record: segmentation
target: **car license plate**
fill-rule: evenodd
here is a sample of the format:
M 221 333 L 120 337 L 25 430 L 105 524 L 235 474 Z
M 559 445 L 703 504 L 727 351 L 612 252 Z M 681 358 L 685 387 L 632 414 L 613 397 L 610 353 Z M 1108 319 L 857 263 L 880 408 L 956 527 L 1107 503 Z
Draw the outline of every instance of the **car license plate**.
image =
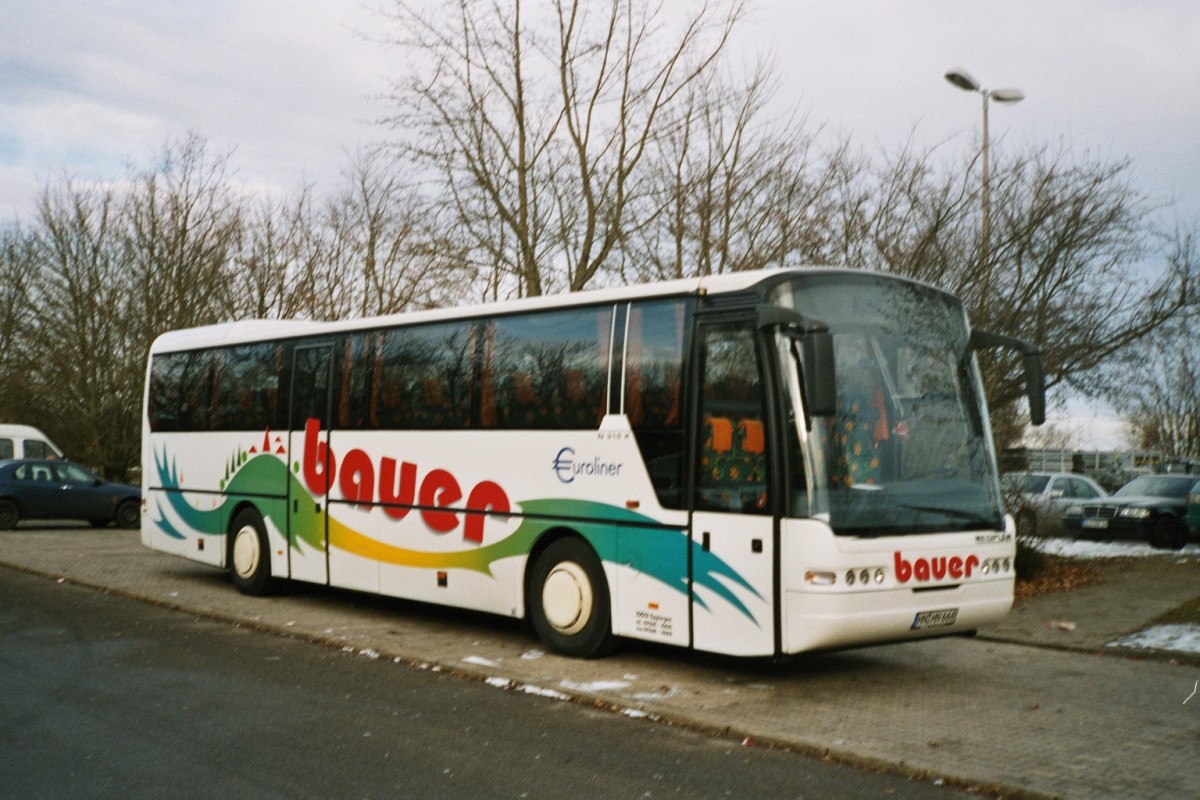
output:
M 958 608 L 924 611 L 917 613 L 911 626 L 912 631 L 953 625 L 956 621 Z
M 1090 518 L 1082 520 L 1082 527 L 1088 529 L 1107 529 L 1108 525 L 1108 519 L 1098 519 Z

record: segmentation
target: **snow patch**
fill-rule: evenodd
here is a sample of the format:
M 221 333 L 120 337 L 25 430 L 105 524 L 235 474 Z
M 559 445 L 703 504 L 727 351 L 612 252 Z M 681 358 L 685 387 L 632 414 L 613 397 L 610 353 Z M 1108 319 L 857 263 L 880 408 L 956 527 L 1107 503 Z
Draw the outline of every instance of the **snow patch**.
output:
M 1191 623 L 1187 624 L 1169 624 L 1153 626 L 1108 643 L 1106 646 L 1136 649 L 1150 649 L 1192 653 L 1200 653 L 1200 624 Z
M 1178 552 L 1154 548 L 1143 542 L 1113 541 L 1109 542 L 1060 538 L 1034 538 L 1028 540 L 1033 547 L 1042 552 L 1047 554 L 1080 559 L 1091 559 L 1129 557 L 1183 557 L 1200 555 L 1200 545 L 1190 544 Z
M 462 659 L 462 662 L 475 665 L 494 668 L 499 666 L 498 662 L 479 656 L 469 656 Z
M 526 685 L 521 687 L 519 690 L 527 694 L 558 700 L 569 700 L 569 695 L 556 690 L 533 686 Z
M 572 681 L 562 680 L 559 685 L 572 691 L 590 692 L 613 691 L 628 688 L 631 684 L 624 681 L 598 681 L 578 683 Z

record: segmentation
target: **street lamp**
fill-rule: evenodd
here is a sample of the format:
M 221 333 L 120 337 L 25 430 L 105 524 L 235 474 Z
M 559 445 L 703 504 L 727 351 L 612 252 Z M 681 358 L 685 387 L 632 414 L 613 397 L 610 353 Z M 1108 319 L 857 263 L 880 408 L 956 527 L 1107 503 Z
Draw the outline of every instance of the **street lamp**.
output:
M 960 68 L 948 71 L 944 76 L 949 83 L 962 90 L 982 94 L 982 185 L 981 189 L 982 205 L 981 262 L 984 283 L 982 297 L 982 311 L 986 316 L 989 300 L 991 272 L 990 257 L 990 171 L 988 116 L 989 99 L 1006 104 L 1014 104 L 1024 99 L 1023 91 L 1014 88 L 991 90 L 983 88 L 978 81 L 965 70 Z

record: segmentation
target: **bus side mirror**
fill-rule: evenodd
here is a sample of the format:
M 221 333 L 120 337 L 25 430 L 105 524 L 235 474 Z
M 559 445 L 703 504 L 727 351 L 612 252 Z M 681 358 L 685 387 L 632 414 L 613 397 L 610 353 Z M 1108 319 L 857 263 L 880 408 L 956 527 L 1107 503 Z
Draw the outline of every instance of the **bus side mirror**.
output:
M 832 335 L 827 331 L 811 331 L 803 334 L 800 341 L 803 350 L 806 409 L 810 416 L 831 416 L 835 414 L 837 399 L 833 341 Z
M 793 310 L 771 305 L 760 305 L 757 310 L 757 325 L 760 329 L 777 328 L 781 334 L 790 340 L 793 357 L 797 359 L 797 367 L 803 375 L 804 413 L 811 428 L 811 417 L 835 415 L 837 396 L 833 338 L 826 323 L 805 316 Z
M 1041 426 L 1045 421 L 1045 373 L 1040 348 L 1015 338 L 979 330 L 972 330 L 970 337 L 970 348 L 974 350 L 994 348 L 1002 348 L 1016 351 L 1022 355 L 1031 421 L 1034 426 Z

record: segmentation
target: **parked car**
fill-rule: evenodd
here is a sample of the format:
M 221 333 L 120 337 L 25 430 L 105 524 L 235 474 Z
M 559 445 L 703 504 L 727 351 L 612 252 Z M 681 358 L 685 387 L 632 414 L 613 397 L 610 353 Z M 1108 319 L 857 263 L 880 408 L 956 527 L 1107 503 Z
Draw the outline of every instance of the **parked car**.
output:
M 1006 474 L 1003 478 L 1004 493 L 1016 520 L 1018 535 L 1047 535 L 1061 533 L 1063 516 L 1070 505 L 1084 501 L 1106 497 L 1107 493 L 1098 483 L 1085 476 L 1071 473 L 1053 472 L 1023 472 Z
M 12 529 L 21 519 L 79 519 L 88 521 L 98 527 L 114 522 L 121 528 L 139 527 L 141 514 L 141 490 L 135 487 L 106 481 L 75 463 L 63 460 L 39 459 L 0 461 L 0 529 Z
M 1147 540 L 1154 548 L 1181 549 L 1189 538 L 1184 520 L 1190 491 L 1197 480 L 1196 476 L 1180 475 L 1147 475 L 1135 478 L 1109 497 L 1095 501 L 1072 504 L 1065 513 L 1063 521 L 1067 528 L 1088 537 Z

